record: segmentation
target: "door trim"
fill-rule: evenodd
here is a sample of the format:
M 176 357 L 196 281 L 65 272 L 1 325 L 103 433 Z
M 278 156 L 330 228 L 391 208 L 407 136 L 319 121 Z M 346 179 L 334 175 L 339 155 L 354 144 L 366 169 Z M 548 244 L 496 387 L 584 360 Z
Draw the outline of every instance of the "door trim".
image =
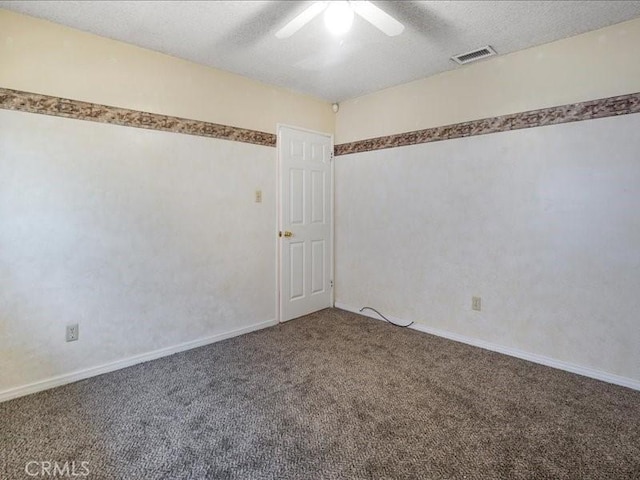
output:
M 331 156 L 330 167 L 331 186 L 330 193 L 330 212 L 331 216 L 330 227 L 330 242 L 331 246 L 330 271 L 331 286 L 330 299 L 330 305 L 335 306 L 335 280 L 334 276 L 335 268 L 334 262 L 335 258 L 334 205 L 335 180 L 334 167 L 335 156 L 334 153 L 334 136 L 333 134 L 281 123 L 276 123 L 276 130 L 277 171 L 276 178 L 276 222 L 274 234 L 276 241 L 276 284 L 275 305 L 276 319 L 278 323 L 283 323 L 281 305 L 282 266 L 281 262 L 282 250 L 282 240 L 278 237 L 278 233 L 282 230 L 282 214 L 281 191 L 282 176 L 281 133 L 282 128 L 286 128 L 314 134 L 324 136 L 330 139 Z

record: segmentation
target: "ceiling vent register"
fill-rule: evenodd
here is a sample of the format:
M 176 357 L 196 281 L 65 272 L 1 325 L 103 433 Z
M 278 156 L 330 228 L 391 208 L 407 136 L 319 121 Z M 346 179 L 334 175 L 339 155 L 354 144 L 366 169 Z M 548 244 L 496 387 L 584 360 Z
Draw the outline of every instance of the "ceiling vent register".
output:
M 456 55 L 450 58 L 455 62 L 461 65 L 467 64 L 476 61 L 483 59 L 488 57 L 497 55 L 494 49 L 490 46 L 486 46 L 466 53 Z

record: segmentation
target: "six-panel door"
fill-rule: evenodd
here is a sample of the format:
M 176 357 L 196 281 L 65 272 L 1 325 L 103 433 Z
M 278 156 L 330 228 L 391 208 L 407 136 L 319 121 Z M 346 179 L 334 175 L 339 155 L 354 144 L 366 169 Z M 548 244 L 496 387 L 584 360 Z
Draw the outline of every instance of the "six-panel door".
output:
M 307 132 L 282 126 L 279 131 L 280 164 L 281 232 L 291 232 L 291 236 L 280 236 L 281 250 L 281 288 L 280 297 L 282 322 L 331 306 L 331 272 L 332 258 L 331 223 L 332 216 L 331 205 L 331 154 L 332 142 L 329 136 Z

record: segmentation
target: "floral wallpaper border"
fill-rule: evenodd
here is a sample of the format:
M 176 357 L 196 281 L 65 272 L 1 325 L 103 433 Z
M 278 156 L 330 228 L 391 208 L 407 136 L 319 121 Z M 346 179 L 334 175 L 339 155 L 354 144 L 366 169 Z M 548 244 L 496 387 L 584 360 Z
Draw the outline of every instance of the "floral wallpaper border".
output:
M 15 90 L 0 88 L 0 108 L 4 109 L 41 114 L 126 126 L 208 137 L 274 147 L 276 146 L 276 135 L 269 133 L 213 123 L 121 108 L 51 96 Z
M 640 93 L 630 94 L 535 110 L 443 126 L 340 144 L 335 146 L 335 156 L 432 142 L 513 130 L 551 125 L 636 113 L 640 113 Z
M 636 113 L 640 113 L 640 92 L 630 94 L 517 113 L 368 139 L 335 145 L 336 156 L 425 143 L 499 132 L 579 121 Z M 0 108 L 4 109 L 57 116 L 61 117 L 200 136 L 276 147 L 276 134 L 213 123 L 116 107 L 4 88 L 0 88 Z

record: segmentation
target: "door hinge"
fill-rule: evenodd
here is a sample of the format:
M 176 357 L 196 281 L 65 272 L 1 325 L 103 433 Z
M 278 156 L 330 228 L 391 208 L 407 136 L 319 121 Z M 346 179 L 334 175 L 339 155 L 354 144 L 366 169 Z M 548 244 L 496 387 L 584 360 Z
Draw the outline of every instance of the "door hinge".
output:
M 334 286 L 334 281 L 332 280 L 330 280 L 330 288 L 333 288 Z
M 330 153 L 330 161 L 333 161 L 334 159 L 334 153 L 332 150 Z

